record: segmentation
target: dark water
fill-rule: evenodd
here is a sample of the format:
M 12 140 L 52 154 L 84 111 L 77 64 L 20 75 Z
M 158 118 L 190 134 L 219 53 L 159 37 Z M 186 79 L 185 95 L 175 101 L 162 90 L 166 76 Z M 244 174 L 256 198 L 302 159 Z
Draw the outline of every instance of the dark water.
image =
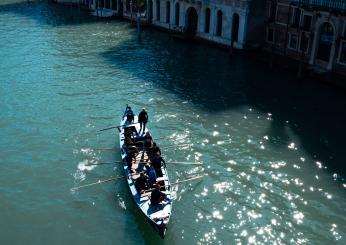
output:
M 236 56 L 231 59 L 225 51 L 194 43 L 187 43 L 170 38 L 167 34 L 147 29 L 142 34 L 142 40 L 138 40 L 134 29 L 127 22 L 97 20 L 76 9 L 40 2 L 31 4 L 7 0 L 0 4 L 0 206 L 0 244 L 174 244 L 345 244 L 346 226 L 346 185 L 342 177 L 346 174 L 344 150 L 346 135 L 344 127 L 346 108 L 345 92 L 311 80 L 297 83 L 292 73 L 269 69 L 267 65 Z M 73 192 L 69 188 L 107 178 L 112 175 L 122 175 L 121 165 L 105 165 L 85 168 L 84 163 L 120 160 L 120 150 L 110 151 L 97 149 L 119 146 L 117 132 L 109 130 L 96 135 L 96 130 L 119 123 L 125 103 L 131 104 L 137 112 L 144 105 L 149 111 L 151 131 L 161 147 L 166 159 L 180 161 L 202 161 L 204 166 L 170 164 L 168 168 L 172 182 L 197 174 L 206 174 L 203 180 L 177 186 L 173 214 L 166 239 L 162 241 L 140 215 L 123 180 L 88 188 Z

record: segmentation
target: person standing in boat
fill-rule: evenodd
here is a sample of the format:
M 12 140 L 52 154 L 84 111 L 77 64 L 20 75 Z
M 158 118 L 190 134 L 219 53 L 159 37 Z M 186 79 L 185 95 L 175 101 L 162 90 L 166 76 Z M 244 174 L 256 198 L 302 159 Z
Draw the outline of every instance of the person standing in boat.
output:
M 143 133 L 144 135 L 146 125 L 148 121 L 148 115 L 146 111 L 145 112 L 145 108 L 142 108 L 142 111 L 139 113 L 138 120 L 140 124 L 140 128 L 139 133 L 140 134 L 143 127 L 142 135 Z
M 134 121 L 134 114 L 130 106 L 127 105 L 125 112 L 123 116 L 123 120 L 125 117 L 126 116 L 128 122 L 133 123 Z

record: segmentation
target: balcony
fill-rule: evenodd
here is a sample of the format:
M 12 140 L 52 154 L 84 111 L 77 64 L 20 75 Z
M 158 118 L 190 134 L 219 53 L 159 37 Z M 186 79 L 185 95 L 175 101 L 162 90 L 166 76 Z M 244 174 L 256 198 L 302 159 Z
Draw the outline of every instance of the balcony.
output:
M 294 2 L 300 3 L 299 4 L 300 6 L 305 7 L 313 8 L 322 10 L 331 11 L 336 11 L 345 12 L 346 10 L 346 0 L 295 0 Z

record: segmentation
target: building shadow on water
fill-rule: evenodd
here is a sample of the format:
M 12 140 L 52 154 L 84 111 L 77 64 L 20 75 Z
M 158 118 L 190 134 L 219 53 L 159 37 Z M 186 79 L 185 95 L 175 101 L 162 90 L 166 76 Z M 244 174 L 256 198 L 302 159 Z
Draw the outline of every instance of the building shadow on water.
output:
M 249 106 L 265 113 L 271 112 L 275 117 L 268 131 L 268 135 L 275 135 L 284 141 L 289 139 L 286 130 L 286 121 L 290 121 L 290 127 L 299 137 L 304 148 L 308 150 L 310 154 L 329 166 L 331 170 L 346 175 L 346 168 L 343 163 L 345 160 L 343 147 L 346 134 L 344 127 L 346 123 L 346 103 L 345 92 L 309 79 L 299 82 L 295 80 L 295 74 L 276 69 L 270 70 L 268 65 L 239 56 L 230 57 L 226 51 L 193 42 L 188 42 L 177 40 L 164 33 L 148 29 L 143 32 L 139 41 L 134 31 L 131 40 L 127 40 L 101 54 L 106 61 L 140 79 L 150 82 L 156 86 L 175 94 L 208 112 L 222 111 L 242 106 Z M 100 20 L 91 16 L 77 7 L 72 7 L 40 1 L 29 3 L 15 0 L 0 4 L 0 14 L 11 13 L 33 19 L 40 24 L 52 26 L 79 25 L 87 23 L 100 22 Z
M 133 39 L 117 46 L 101 54 L 111 64 L 138 78 L 177 95 L 183 99 L 191 101 L 194 105 L 208 112 L 224 111 L 241 106 L 247 106 L 266 113 L 272 113 L 274 118 L 268 131 L 268 135 L 274 135 L 284 141 L 289 139 L 286 129 L 288 121 L 291 129 L 299 137 L 301 145 L 317 160 L 322 162 L 328 166 L 330 171 L 346 176 L 346 168 L 343 163 L 345 160 L 343 147 L 346 136 L 344 125 L 346 125 L 346 105 L 345 92 L 313 80 L 307 79 L 297 82 L 294 73 L 278 69 L 270 69 L 267 64 L 245 58 L 241 56 L 230 57 L 227 51 L 195 43 L 177 41 L 165 33 L 149 30 L 143 32 L 140 40 L 134 35 Z

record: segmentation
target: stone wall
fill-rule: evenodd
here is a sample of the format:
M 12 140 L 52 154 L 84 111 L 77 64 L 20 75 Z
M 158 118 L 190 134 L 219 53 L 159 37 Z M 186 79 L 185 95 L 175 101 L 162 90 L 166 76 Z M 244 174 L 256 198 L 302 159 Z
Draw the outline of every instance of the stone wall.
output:
M 248 46 L 257 46 L 262 42 L 265 30 L 265 9 L 266 0 L 205 0 L 201 1 L 195 0 L 152 0 L 153 10 L 153 17 L 150 21 L 155 25 L 164 28 L 181 32 L 189 30 L 191 10 L 197 14 L 198 21 L 195 35 L 200 38 L 227 46 L 231 46 L 232 42 L 235 48 L 242 49 Z M 179 21 L 176 21 L 176 11 L 179 11 Z M 169 12 L 167 11 L 168 7 L 167 2 L 169 2 Z M 169 21 L 167 21 L 167 15 L 169 15 Z M 158 12 L 161 15 L 158 17 Z

